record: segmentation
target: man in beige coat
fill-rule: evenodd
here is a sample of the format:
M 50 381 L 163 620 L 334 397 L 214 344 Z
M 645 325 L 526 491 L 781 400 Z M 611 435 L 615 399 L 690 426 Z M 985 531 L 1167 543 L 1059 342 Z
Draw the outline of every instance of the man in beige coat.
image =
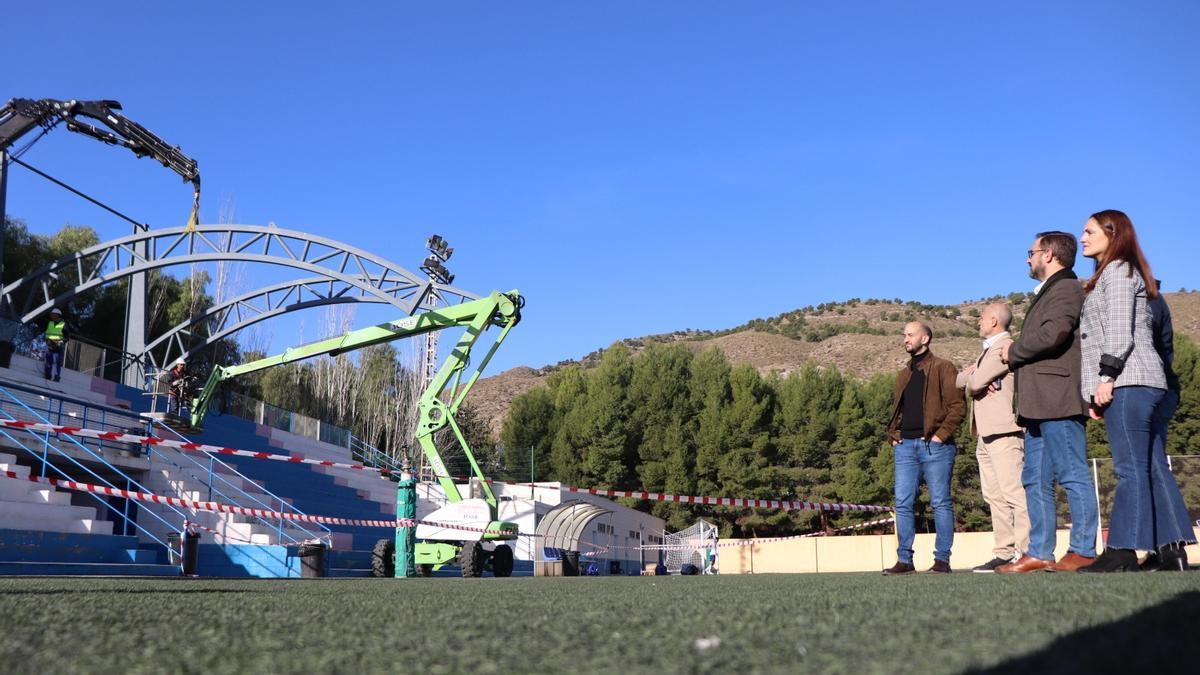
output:
M 985 307 L 978 321 L 980 337 L 984 339 L 984 349 L 975 362 L 959 373 L 956 383 L 972 400 L 972 434 L 978 438 L 976 453 L 979 467 L 983 497 L 990 507 L 995 545 L 993 559 L 974 568 L 976 573 L 990 573 L 1000 566 L 1016 560 L 1028 548 L 1030 525 L 1022 476 L 1024 460 L 1023 431 L 1016 418 L 1013 407 L 1014 377 L 1001 358 L 1002 349 L 1013 342 L 1009 330 L 1013 313 L 1007 304 L 997 303 Z

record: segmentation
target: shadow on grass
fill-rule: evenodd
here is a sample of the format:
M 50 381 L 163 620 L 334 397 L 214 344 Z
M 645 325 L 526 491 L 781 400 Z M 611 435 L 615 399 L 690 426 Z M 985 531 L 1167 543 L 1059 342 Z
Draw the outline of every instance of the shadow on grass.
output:
M 1038 652 L 1009 660 L 989 669 L 968 672 L 997 675 L 1027 672 L 1065 673 L 1140 672 L 1174 673 L 1181 672 L 1195 672 L 1192 650 L 1200 623 L 1200 592 L 1193 591 L 1184 593 L 1160 604 L 1118 621 L 1076 632 L 1059 638 Z

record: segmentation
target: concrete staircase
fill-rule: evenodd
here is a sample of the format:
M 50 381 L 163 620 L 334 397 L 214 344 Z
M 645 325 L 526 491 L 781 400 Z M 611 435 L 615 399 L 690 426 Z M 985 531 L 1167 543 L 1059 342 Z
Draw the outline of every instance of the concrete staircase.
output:
M 98 519 L 96 508 L 72 505 L 70 493 L 59 491 L 52 486 L 34 483 L 24 479 L 30 474 L 30 467 L 17 463 L 15 455 L 0 452 L 0 470 L 16 473 L 20 478 L 0 477 L 0 529 L 36 529 L 49 532 L 72 533 L 111 534 L 113 522 Z

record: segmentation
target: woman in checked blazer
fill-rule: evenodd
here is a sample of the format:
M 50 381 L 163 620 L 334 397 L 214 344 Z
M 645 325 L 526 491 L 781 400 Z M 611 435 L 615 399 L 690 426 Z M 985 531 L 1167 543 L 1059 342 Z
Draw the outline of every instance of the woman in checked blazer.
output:
M 1096 261 L 1095 274 L 1083 285 L 1086 295 L 1081 314 L 1082 395 L 1089 403 L 1091 417 L 1105 421 L 1114 467 L 1118 479 L 1105 551 L 1090 565 L 1079 572 L 1137 571 L 1136 551 L 1158 551 L 1162 569 L 1188 569 L 1183 546 L 1196 541 L 1182 496 L 1166 461 L 1164 446 L 1155 443 L 1154 417 L 1168 390 L 1163 363 L 1154 345 L 1148 300 L 1159 296 L 1157 286 L 1127 214 L 1108 209 L 1090 216 L 1081 238 L 1083 255 Z

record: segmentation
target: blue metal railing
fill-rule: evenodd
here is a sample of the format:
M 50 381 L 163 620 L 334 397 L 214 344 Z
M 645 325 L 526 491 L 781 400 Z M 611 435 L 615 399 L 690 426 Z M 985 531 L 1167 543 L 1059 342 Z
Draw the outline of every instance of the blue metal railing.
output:
M 352 459 L 365 466 L 384 469 L 394 472 L 398 475 L 401 468 L 394 458 L 351 433 L 349 443 Z
M 67 480 L 74 480 L 68 473 L 50 460 L 50 450 L 56 451 L 60 456 L 91 477 L 100 484 L 117 489 L 135 489 L 142 492 L 151 492 L 140 483 L 87 446 L 70 436 L 61 437 L 104 465 L 105 469 L 114 473 L 125 481 L 123 487 L 104 477 L 50 442 L 51 433 L 27 430 L 23 433 L 37 440 L 41 447 L 41 453 L 30 448 L 15 435 L 4 429 L 0 429 L 0 433 L 40 462 L 42 478 L 50 471 Z M 128 499 L 122 511 L 96 493 L 85 493 L 106 508 L 122 516 L 125 528 L 130 525 L 151 540 L 165 547 L 167 544 L 135 521 L 129 519 Z M 43 416 L 4 388 L 0 388 L 0 400 L 24 410 L 38 422 L 52 424 L 49 419 Z M 177 526 L 150 509 L 140 510 L 156 519 L 170 530 L 182 531 L 189 516 L 174 506 L 164 505 L 166 509 L 178 516 L 179 520 Z M 14 420 L 18 418 L 0 407 L 0 418 Z
M 179 468 L 182 472 L 208 487 L 210 502 L 214 494 L 223 499 L 244 507 L 248 505 L 233 502 L 234 498 L 229 496 L 214 485 L 216 481 L 240 493 L 259 508 L 266 510 L 304 515 L 303 512 L 243 474 L 231 465 L 216 459 L 213 455 L 205 453 L 208 459 L 207 463 L 199 461 L 192 453 L 178 452 L 179 456 L 208 472 L 208 483 L 188 472 L 179 464 L 168 459 L 164 453 L 164 448 L 152 446 L 150 451 Z M 275 504 L 265 502 L 238 487 L 215 470 L 219 466 L 229 471 L 234 475 L 259 488 L 263 494 L 273 499 Z M 278 519 L 274 522 L 255 516 L 256 520 L 276 530 L 279 544 L 288 543 L 297 544 L 303 541 L 284 531 L 284 520 Z M 329 540 L 332 531 L 324 524 L 315 524 L 319 531 L 315 532 L 296 522 L 290 522 L 289 526 L 303 532 L 304 540 L 315 539 Z M 188 438 L 166 425 L 154 420 L 149 420 L 149 435 L 153 435 L 156 427 L 184 442 L 192 442 Z
M 97 439 L 77 439 L 68 436 L 74 444 L 84 448 L 94 443 L 97 449 L 118 446 L 123 449 L 138 448 L 148 458 L 157 458 L 175 467 L 185 476 L 208 489 L 209 501 L 215 495 L 233 505 L 304 515 L 301 511 L 267 490 L 261 490 L 279 504 L 267 503 L 247 492 L 225 478 L 217 469 L 226 470 L 251 484 L 254 482 L 228 464 L 209 455 L 207 463 L 200 461 L 193 455 L 177 450 L 176 455 L 184 459 L 184 464 L 172 460 L 162 447 L 140 446 Z M 40 400 L 45 400 L 45 405 L 30 406 L 28 401 L 22 401 L 10 392 L 0 389 L 43 423 L 76 426 L 104 430 L 116 430 L 124 433 L 139 432 L 146 428 L 147 420 L 136 413 L 56 393 L 52 397 L 44 391 L 7 381 L 5 387 L 32 394 Z M 254 521 L 259 522 L 276 531 L 278 544 L 300 543 L 301 539 L 285 531 L 282 519 L 272 522 L 255 517 Z M 329 539 L 330 529 L 318 524 L 319 532 L 314 532 L 297 523 L 289 526 L 302 532 L 304 539 Z M 199 468 L 201 475 L 208 473 L 208 481 L 184 468 L 187 462 Z M 168 427 L 159 425 L 178 438 L 188 440 Z M 101 456 L 92 453 L 100 462 L 111 464 Z M 79 409 L 67 410 L 66 403 Z M 218 481 L 225 489 L 213 485 Z M 39 413 L 44 407 L 45 415 Z

